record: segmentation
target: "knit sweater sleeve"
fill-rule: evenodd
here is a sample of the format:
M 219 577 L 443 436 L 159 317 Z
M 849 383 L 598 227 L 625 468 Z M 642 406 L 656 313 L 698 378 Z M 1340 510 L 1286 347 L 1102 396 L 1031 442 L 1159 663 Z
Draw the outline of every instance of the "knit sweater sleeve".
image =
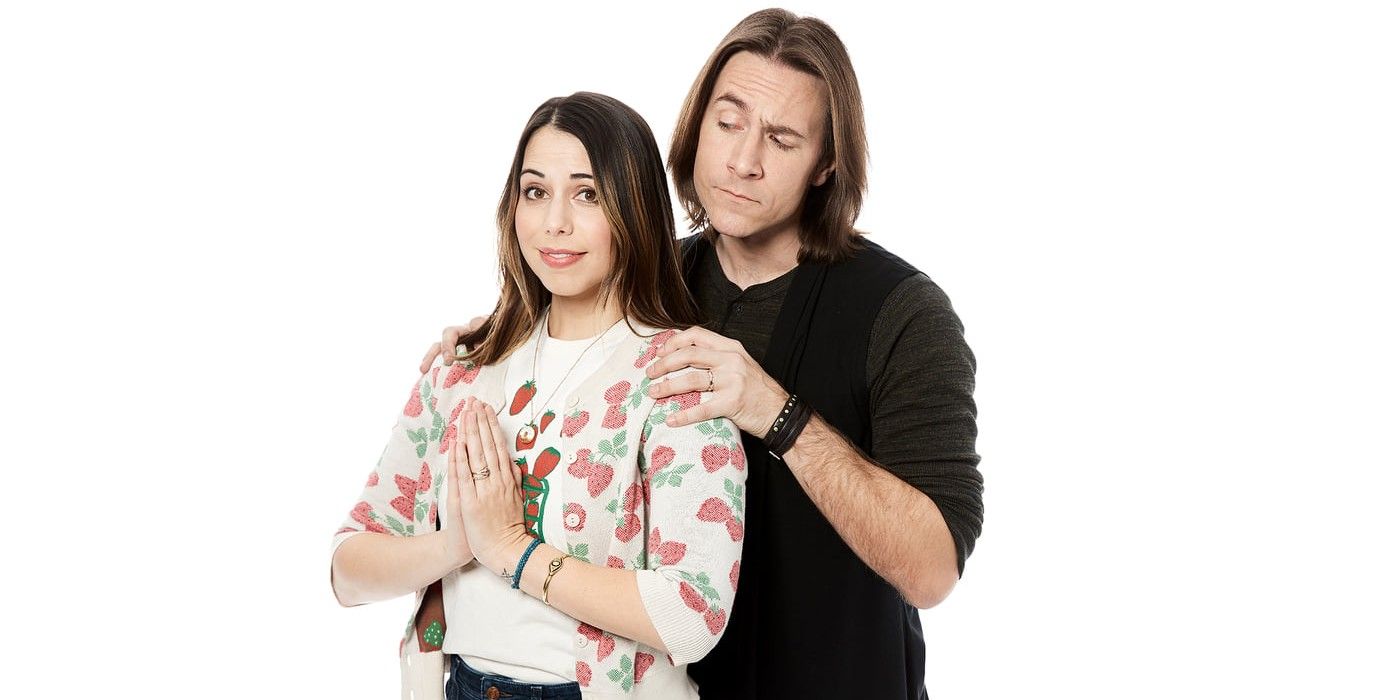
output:
M 977 409 L 973 397 L 976 361 L 964 337 L 964 328 L 947 295 L 922 272 L 901 282 L 884 302 L 872 329 L 867 376 L 871 378 L 872 432 L 872 457 L 881 465 L 928 496 L 941 512 L 956 546 L 959 575 L 973 549 L 983 525 L 983 478 L 978 468 L 980 458 L 975 449 Z
M 346 539 L 365 532 L 374 532 L 400 536 L 410 536 L 433 531 L 437 516 L 437 497 L 442 485 L 442 475 L 433 476 L 428 460 L 429 456 L 443 451 L 455 421 L 437 410 L 437 382 L 440 370 L 462 373 L 462 365 L 435 368 L 419 379 L 399 413 L 377 465 L 369 475 L 358 500 L 333 538 L 332 554 Z
M 727 417 L 674 428 L 664 423 L 667 415 L 710 399 L 710 393 L 693 392 L 656 403 L 649 414 L 638 455 L 647 507 L 646 569 L 637 571 L 637 583 L 645 609 L 676 666 L 700 660 L 715 646 L 728 620 L 737 587 L 744 526 L 744 488 L 747 471 L 737 428 Z

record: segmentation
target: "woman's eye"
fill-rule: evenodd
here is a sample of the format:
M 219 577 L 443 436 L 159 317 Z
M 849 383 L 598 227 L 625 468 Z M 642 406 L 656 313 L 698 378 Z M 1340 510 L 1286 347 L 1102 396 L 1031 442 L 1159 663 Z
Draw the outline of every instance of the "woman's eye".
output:
M 781 150 L 792 150 L 795 146 L 788 145 L 780 140 L 776 135 L 771 135 L 770 140 Z
M 596 203 L 598 200 L 598 196 L 595 190 L 586 188 L 580 191 L 578 196 L 584 201 L 590 203 Z
M 536 200 L 542 197 L 544 193 L 542 189 L 536 186 L 528 186 L 522 191 L 522 195 L 528 200 Z
M 734 129 L 734 124 L 722 121 L 718 121 L 717 124 L 720 129 L 725 131 L 729 131 Z

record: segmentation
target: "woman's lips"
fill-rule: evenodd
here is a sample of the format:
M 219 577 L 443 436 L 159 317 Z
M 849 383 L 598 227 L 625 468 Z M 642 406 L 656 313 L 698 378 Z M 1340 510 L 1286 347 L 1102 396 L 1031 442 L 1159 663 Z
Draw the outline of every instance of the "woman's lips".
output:
M 587 253 L 574 253 L 570 254 L 560 253 L 548 253 L 539 250 L 542 261 L 550 267 L 556 269 L 565 268 L 573 264 L 583 257 Z

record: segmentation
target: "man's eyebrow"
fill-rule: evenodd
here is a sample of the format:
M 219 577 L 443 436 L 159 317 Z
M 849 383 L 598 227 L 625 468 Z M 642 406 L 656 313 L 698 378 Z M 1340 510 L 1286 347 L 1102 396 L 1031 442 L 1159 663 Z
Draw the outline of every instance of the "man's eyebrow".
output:
M 806 135 L 795 129 L 786 125 L 769 123 L 765 121 L 763 124 L 765 131 L 771 134 L 783 135 L 805 140 Z M 715 99 L 715 102 L 729 102 L 744 113 L 749 113 L 753 110 L 746 102 L 731 92 L 726 92 Z
M 751 112 L 751 107 L 745 102 L 731 92 L 727 92 L 716 98 L 715 102 L 729 102 L 733 104 L 742 111 L 747 112 Z
M 523 177 L 526 175 L 533 175 L 540 178 L 545 178 L 544 174 L 536 170 L 527 168 L 521 170 L 520 176 Z M 592 173 L 571 173 L 570 179 L 578 180 L 581 179 L 594 179 Z

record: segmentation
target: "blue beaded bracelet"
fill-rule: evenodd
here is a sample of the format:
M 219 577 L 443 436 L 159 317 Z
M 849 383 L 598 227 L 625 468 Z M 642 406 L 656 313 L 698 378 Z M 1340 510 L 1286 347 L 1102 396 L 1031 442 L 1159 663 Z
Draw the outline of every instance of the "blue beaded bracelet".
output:
M 513 577 L 511 587 L 513 589 L 519 589 L 521 576 L 528 560 L 536 547 L 543 542 L 539 539 L 533 539 L 521 557 L 518 563 L 517 568 Z

